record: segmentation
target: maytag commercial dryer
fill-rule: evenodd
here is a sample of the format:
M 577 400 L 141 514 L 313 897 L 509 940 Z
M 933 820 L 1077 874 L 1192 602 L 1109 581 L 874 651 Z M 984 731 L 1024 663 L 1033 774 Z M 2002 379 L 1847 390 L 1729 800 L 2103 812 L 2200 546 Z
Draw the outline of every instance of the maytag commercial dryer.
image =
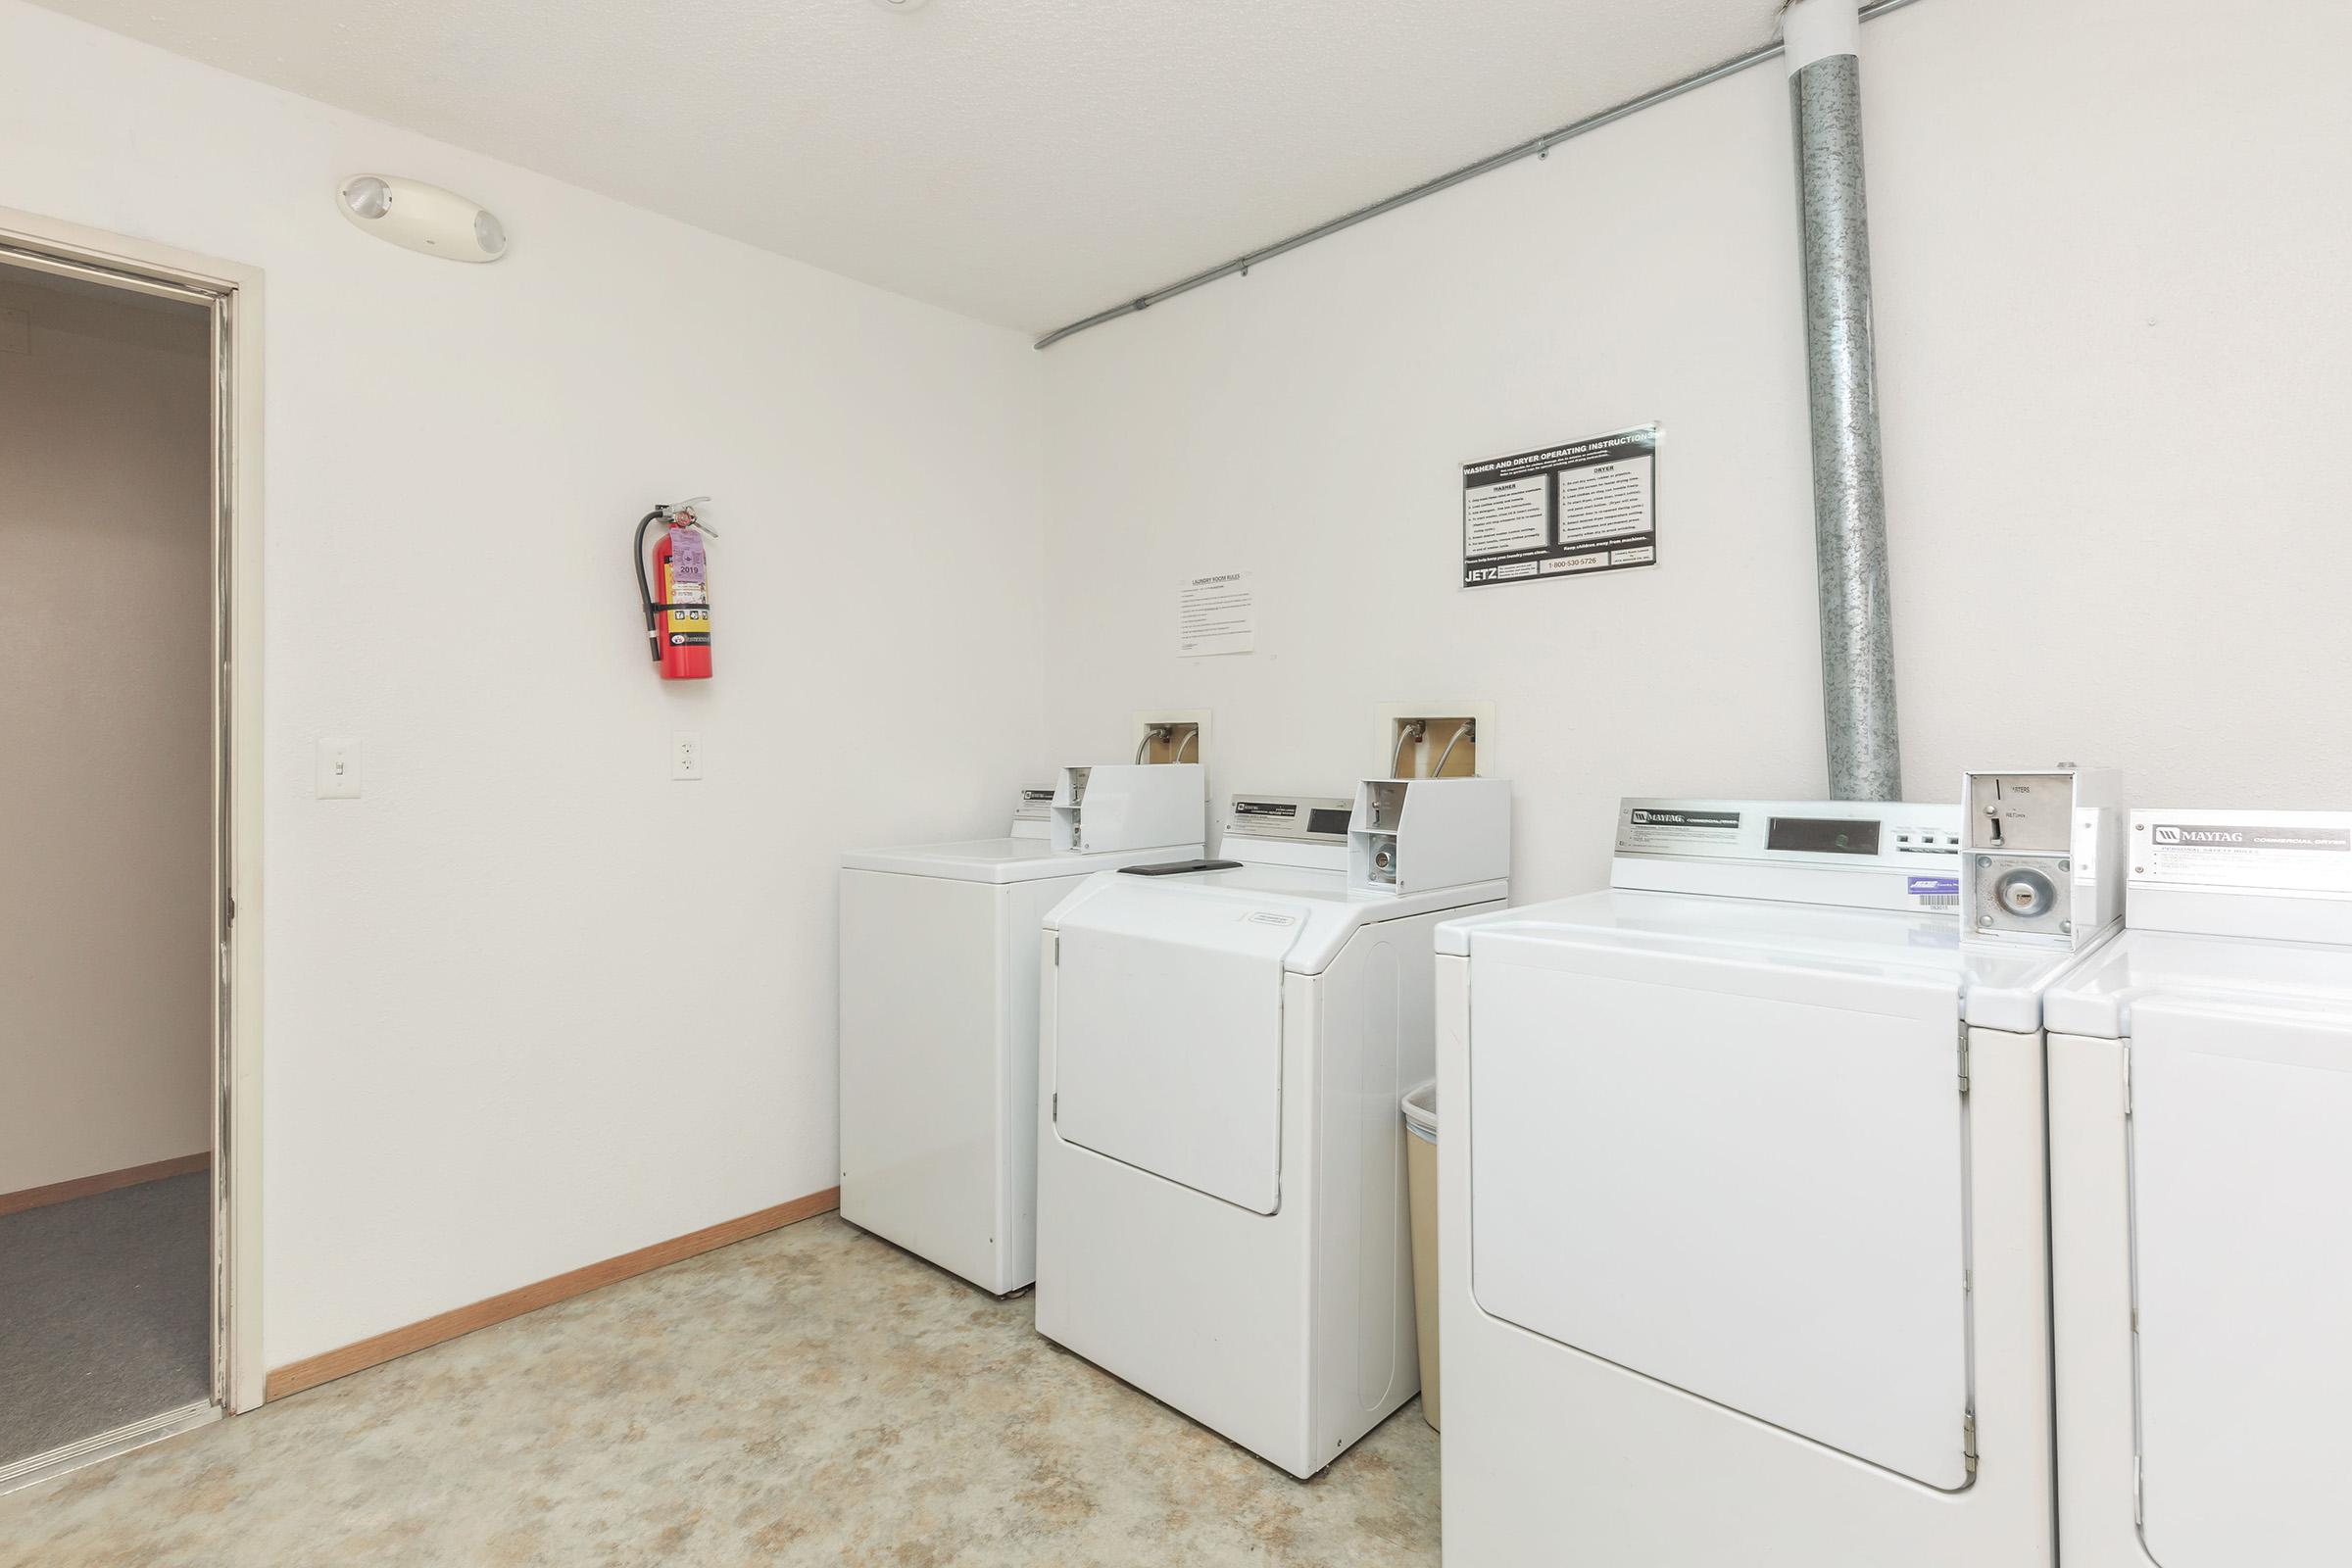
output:
M 2187 809 L 2132 813 L 2128 931 L 2048 998 L 2061 1555 L 2067 1568 L 2334 1568 L 2352 1559 L 2343 1503 L 2352 1458 L 2352 813 Z
M 1415 1394 L 1418 1382 L 1399 1097 L 1430 1075 L 1432 933 L 1448 916 L 1502 905 L 1509 858 L 1509 785 L 1502 780 L 1370 780 L 1348 800 L 1236 795 L 1216 862 L 1106 872 L 1081 887 L 1052 914 L 1042 976 L 1037 1324 L 1040 1332 L 1298 1476 L 1312 1476 Z
M 2046 1568 L 2054 1556 L 2040 994 L 2112 927 L 2118 906 L 2101 842 L 2119 835 L 2106 775 L 2007 774 L 1981 830 L 1952 804 L 1627 800 L 1619 809 L 1610 889 L 1446 925 L 1438 958 L 1444 1531 L 1446 1559 L 1487 1568 Z M 2047 802 L 2060 825 L 2057 846 L 2014 832 L 1997 853 L 1978 842 Z

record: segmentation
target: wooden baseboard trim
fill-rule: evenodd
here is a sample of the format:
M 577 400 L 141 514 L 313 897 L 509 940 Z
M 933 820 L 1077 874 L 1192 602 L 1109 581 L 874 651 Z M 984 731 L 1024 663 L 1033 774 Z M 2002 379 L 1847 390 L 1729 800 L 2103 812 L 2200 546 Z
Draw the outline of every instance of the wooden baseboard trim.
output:
M 0 1216 L 78 1199 L 161 1179 L 208 1170 L 213 1156 L 206 1152 L 0 1195 Z
M 273 1400 L 632 1277 L 838 1208 L 839 1188 L 832 1188 L 549 1278 L 269 1371 L 264 1399 Z

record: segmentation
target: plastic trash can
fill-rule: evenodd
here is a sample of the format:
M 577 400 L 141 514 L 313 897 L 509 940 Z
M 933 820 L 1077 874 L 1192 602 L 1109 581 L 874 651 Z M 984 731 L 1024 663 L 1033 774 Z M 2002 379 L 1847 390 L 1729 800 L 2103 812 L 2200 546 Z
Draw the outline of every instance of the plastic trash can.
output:
M 1434 1080 L 1403 1097 L 1402 1109 L 1406 1127 L 1407 1180 L 1422 1414 L 1432 1429 L 1441 1429 L 1438 1267 L 1437 1087 Z

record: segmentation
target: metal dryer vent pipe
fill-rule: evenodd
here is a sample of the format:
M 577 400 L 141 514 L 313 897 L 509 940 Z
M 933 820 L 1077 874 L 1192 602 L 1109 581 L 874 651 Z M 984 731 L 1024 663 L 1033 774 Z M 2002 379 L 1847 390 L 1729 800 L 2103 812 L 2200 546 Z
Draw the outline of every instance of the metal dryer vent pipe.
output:
M 1842 800 L 1897 800 L 1901 793 L 1879 413 L 1876 399 L 1871 279 L 1859 87 L 1860 17 L 1857 0 L 1792 0 L 1784 10 L 1783 27 L 1795 147 L 1807 331 L 1813 487 L 1826 741 L 1832 798 Z

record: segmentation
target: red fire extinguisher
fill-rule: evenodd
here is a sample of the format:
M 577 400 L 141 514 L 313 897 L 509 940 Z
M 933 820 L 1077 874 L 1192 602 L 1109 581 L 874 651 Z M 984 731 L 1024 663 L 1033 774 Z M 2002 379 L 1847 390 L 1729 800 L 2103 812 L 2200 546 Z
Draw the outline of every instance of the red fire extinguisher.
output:
M 708 571 L 705 536 L 715 537 L 715 532 L 701 522 L 695 509 L 710 498 L 698 497 L 678 504 L 656 506 L 638 523 L 633 552 L 651 655 L 663 679 L 708 679 L 712 674 Z M 661 586 L 658 599 L 648 582 L 646 533 L 658 521 L 665 528 L 653 550 L 654 579 Z

